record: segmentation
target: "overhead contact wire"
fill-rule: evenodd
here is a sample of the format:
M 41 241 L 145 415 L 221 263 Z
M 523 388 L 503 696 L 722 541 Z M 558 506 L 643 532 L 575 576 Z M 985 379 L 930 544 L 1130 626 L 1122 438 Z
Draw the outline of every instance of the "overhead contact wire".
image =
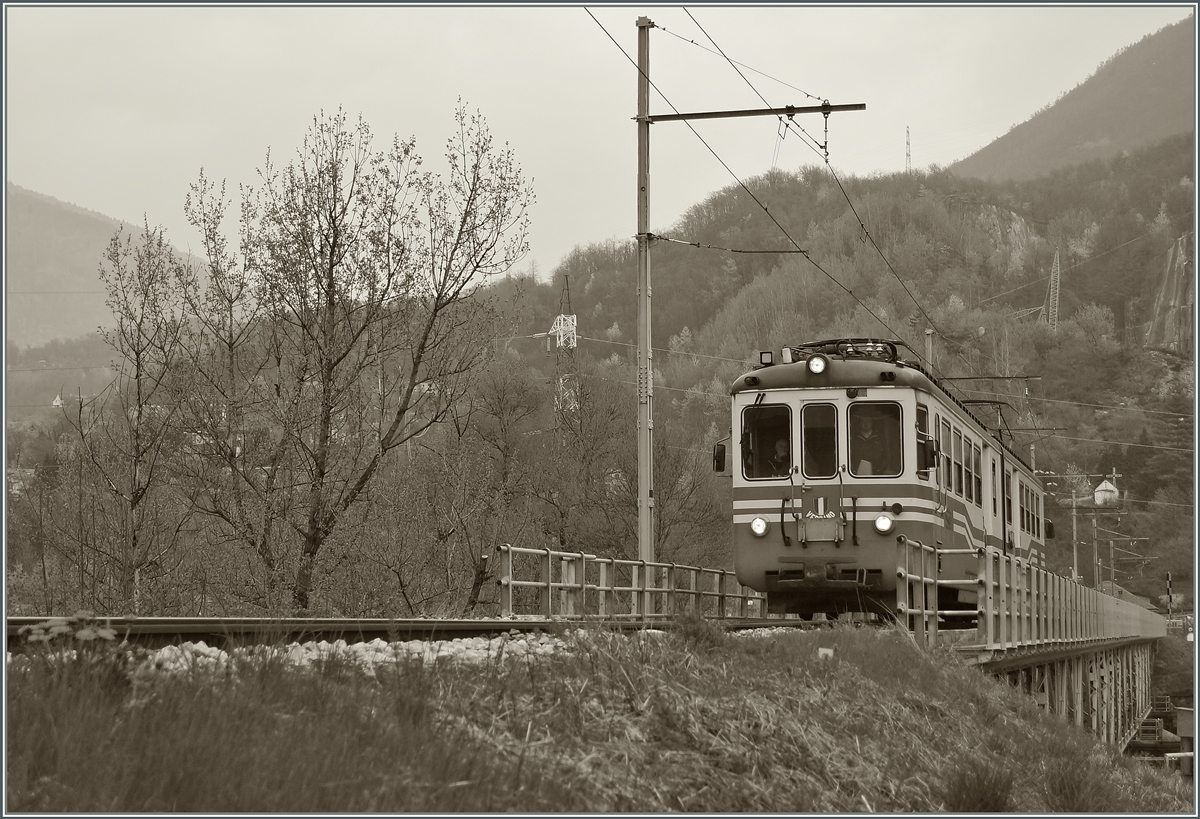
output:
M 827 169 L 837 184 L 859 224 L 863 234 L 871 241 L 872 246 L 932 328 L 941 336 L 940 332 L 930 316 L 892 266 L 877 244 L 859 215 L 853 203 L 837 175 L 829 165 L 828 154 L 828 139 L 824 145 L 824 158 Z M 738 67 L 736 63 L 728 56 L 685 7 L 684 11 L 724 58 L 765 105 L 770 107 L 770 103 L 765 98 Z M 903 336 L 873 313 L 865 303 L 855 297 L 856 301 L 866 309 L 892 333 L 898 337 Z M 791 128 L 795 122 L 781 116 L 777 119 L 786 128 Z M 973 370 L 971 363 L 959 356 L 968 369 Z M 924 360 L 924 356 L 914 347 L 910 346 L 919 358 Z M 802 128 L 796 126 L 804 136 L 809 136 Z M 925 362 L 934 370 L 933 362 Z
M 769 210 L 708 143 L 703 138 L 687 120 L 682 120 L 701 143 L 779 229 L 789 241 L 809 263 L 850 296 L 878 322 L 892 333 L 896 332 L 867 305 L 856 296 L 853 291 L 818 264 L 798 243 Z M 627 59 L 642 74 L 640 66 L 631 58 L 597 19 L 585 8 L 587 12 Z M 650 78 L 646 77 L 647 81 L 665 102 L 676 114 L 681 113 Z

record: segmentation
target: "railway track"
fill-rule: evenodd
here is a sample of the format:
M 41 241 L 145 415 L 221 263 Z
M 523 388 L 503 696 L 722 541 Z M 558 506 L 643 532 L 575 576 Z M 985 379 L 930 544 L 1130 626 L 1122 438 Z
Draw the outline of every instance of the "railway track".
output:
M 513 618 L 443 620 L 435 619 L 252 618 L 114 617 L 95 619 L 97 625 L 110 628 L 115 632 L 115 640 L 153 649 L 190 642 L 203 642 L 210 647 L 224 649 L 256 645 L 283 645 L 292 643 L 344 641 L 348 644 L 381 640 L 388 642 L 423 640 L 429 641 L 492 636 L 515 631 L 521 633 L 553 631 L 566 627 L 601 625 L 607 629 L 631 632 L 650 628 L 668 630 L 676 625 L 671 618 L 604 618 L 584 617 L 567 619 Z M 7 651 L 18 654 L 30 645 L 26 635 L 29 630 L 52 621 L 54 618 L 22 616 L 6 618 Z M 718 621 L 731 631 L 767 627 L 811 627 L 815 624 L 792 620 L 770 619 L 731 619 Z

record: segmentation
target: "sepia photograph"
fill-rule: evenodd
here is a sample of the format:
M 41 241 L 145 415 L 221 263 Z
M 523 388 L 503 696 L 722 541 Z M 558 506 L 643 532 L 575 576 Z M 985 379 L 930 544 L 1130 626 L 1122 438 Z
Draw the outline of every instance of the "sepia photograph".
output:
M 57 4 L 5 2 L 4 17 L 5 814 L 654 814 L 1194 813 L 1196 45 L 1196 4 L 874 4 Z

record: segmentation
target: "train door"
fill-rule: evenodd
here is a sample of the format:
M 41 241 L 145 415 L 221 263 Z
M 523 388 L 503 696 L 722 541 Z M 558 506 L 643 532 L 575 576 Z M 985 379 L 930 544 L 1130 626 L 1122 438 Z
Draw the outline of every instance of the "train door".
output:
M 936 483 L 932 474 L 937 465 L 936 445 L 929 429 L 929 414 L 927 406 L 917 402 L 916 409 L 916 473 L 919 481 Z
M 988 482 L 985 488 L 984 511 L 985 533 L 989 547 L 995 548 L 997 544 L 1002 544 L 1004 540 L 1004 523 L 1000 503 L 1000 494 L 1001 480 L 998 473 L 1001 463 L 1001 459 L 998 452 L 989 446 L 984 445 L 984 458 L 986 462 Z
M 949 420 L 936 413 L 934 418 L 935 430 L 935 435 L 940 464 L 936 467 L 938 513 L 941 518 L 941 525 L 944 530 L 948 530 L 952 525 L 950 502 L 952 481 L 951 442 L 951 426 Z M 948 539 L 944 538 L 942 542 L 949 543 Z
M 916 436 L 916 475 L 918 480 L 917 493 L 927 486 L 929 502 L 935 505 L 935 513 L 944 502 L 941 498 L 941 470 L 938 443 L 939 437 L 939 415 L 931 417 L 927 406 L 919 402 L 916 405 Z M 939 610 L 943 608 L 941 594 L 935 589 L 931 589 L 923 584 L 923 608 Z M 944 528 L 944 519 L 938 514 L 934 519 L 938 521 L 935 539 L 947 543 Z M 939 558 L 938 573 L 942 571 L 941 561 Z
M 1012 531 L 1013 519 L 1012 494 L 1012 474 L 1004 456 L 1001 451 L 999 462 L 1000 479 L 1001 487 L 1000 493 L 1001 511 L 1000 517 L 1001 547 L 1004 554 L 1008 555 L 1014 550 L 1015 544 Z

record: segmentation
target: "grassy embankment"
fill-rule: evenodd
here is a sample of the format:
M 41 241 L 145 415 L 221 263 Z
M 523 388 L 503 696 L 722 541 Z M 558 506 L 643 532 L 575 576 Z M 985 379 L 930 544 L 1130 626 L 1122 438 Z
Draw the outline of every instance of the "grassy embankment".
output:
M 363 812 L 609 812 L 618 811 L 891 812 L 948 811 L 1192 812 L 1192 787 L 1178 776 L 1121 757 L 1040 710 L 1029 698 L 942 653 L 923 654 L 900 633 L 850 628 L 759 636 L 729 636 L 710 623 L 690 623 L 673 632 L 628 637 L 599 632 L 563 635 L 571 649 L 547 657 L 499 658 L 479 666 L 405 661 L 367 674 L 346 660 L 331 659 L 305 672 L 276 661 L 236 660 L 225 673 L 131 674 L 121 654 L 105 649 L 69 664 L 17 660 L 8 669 L 8 811 Z

